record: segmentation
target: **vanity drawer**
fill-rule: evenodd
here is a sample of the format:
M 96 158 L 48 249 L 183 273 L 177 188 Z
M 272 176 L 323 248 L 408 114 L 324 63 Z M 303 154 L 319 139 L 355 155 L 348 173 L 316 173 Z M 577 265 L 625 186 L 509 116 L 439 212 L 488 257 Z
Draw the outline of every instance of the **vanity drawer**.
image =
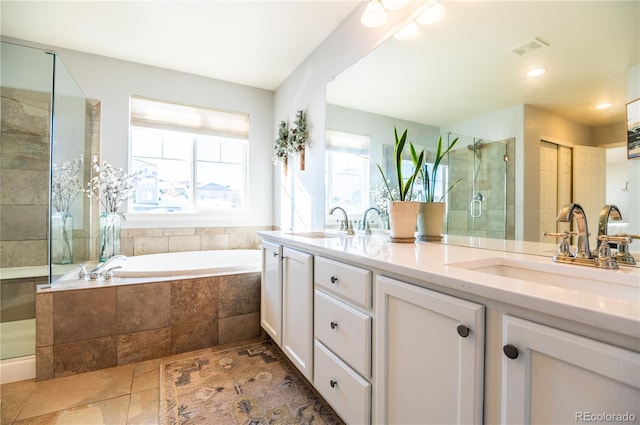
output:
M 347 365 L 345 364 L 321 343 L 316 340 L 314 344 L 314 386 L 323 397 L 342 418 L 348 424 L 370 424 L 371 416 L 371 384 L 361 377 Z
M 334 293 L 344 299 L 366 308 L 371 308 L 372 302 L 372 295 L 371 272 L 367 270 L 320 257 L 316 257 L 315 262 L 315 267 L 314 278 L 316 285 L 325 289 L 330 292 Z
M 343 303 L 321 291 L 316 289 L 314 299 L 314 330 L 315 338 L 319 340 L 364 377 L 371 377 L 371 345 L 372 321 L 371 317 Z

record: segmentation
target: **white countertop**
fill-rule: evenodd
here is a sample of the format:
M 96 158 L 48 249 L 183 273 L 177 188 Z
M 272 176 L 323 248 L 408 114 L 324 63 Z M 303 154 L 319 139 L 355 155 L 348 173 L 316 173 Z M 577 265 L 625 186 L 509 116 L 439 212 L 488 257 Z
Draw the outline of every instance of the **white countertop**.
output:
M 543 243 L 506 241 L 477 238 L 468 241 L 470 246 L 460 246 L 460 241 L 448 241 L 457 245 L 438 243 L 419 242 L 405 244 L 389 242 L 387 235 L 353 236 L 312 238 L 279 231 L 260 231 L 259 235 L 265 239 L 308 251 L 314 254 L 323 255 L 369 267 L 380 274 L 395 277 L 403 276 L 412 281 L 425 281 L 439 286 L 543 313 L 631 336 L 640 339 L 640 268 L 623 266 L 618 270 L 604 270 L 590 267 L 555 263 L 550 260 L 556 245 Z M 511 278 L 464 268 L 455 264 L 477 261 L 479 265 L 505 261 L 525 262 L 530 267 L 556 274 L 584 278 L 584 285 L 564 285 Z M 518 250 L 534 254 L 514 253 L 512 247 L 504 244 L 519 244 Z

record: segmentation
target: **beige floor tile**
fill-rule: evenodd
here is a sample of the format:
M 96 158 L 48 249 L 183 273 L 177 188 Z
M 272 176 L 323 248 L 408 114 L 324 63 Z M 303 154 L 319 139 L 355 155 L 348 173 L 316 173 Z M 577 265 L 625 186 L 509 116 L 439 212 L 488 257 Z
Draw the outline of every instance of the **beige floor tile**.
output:
M 126 421 L 129 403 L 129 396 L 125 395 L 118 397 L 105 400 L 47 414 L 17 421 L 14 425 L 125 425 Z
M 157 425 L 159 422 L 159 391 L 157 387 L 149 390 L 138 392 L 131 395 L 127 420 L 127 425 Z
M 131 389 L 134 365 L 126 365 L 62 378 L 39 382 L 36 390 L 19 415 L 18 419 L 30 418 L 74 407 L 80 406 L 129 394 Z
M 152 360 L 146 361 L 134 364 L 134 372 L 133 383 L 131 392 L 134 393 L 151 389 L 157 389 L 159 386 L 159 377 L 160 365 L 163 359 L 154 359 Z
M 2 425 L 9 424 L 16 420 L 16 419 L 23 408 L 32 396 L 37 387 L 37 383 L 33 380 L 26 380 L 0 385 L 0 411 L 1 423 Z

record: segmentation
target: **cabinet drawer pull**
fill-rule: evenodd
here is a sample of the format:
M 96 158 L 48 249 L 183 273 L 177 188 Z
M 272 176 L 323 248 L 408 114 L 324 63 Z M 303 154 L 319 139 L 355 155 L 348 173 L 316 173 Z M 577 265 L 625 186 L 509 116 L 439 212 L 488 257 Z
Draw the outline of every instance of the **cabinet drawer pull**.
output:
M 457 332 L 461 337 L 466 338 L 470 333 L 470 329 L 466 326 L 462 324 L 461 324 L 457 326 Z
M 339 279 L 335 276 L 331 276 L 330 280 L 332 284 L 335 284 L 338 280 Z
M 515 346 L 511 344 L 508 344 L 503 347 L 503 351 L 506 356 L 511 359 L 515 359 L 517 358 L 519 354 L 518 350 Z
M 277 252 L 273 252 L 273 257 L 278 257 L 278 253 Z
M 337 385 L 337 381 L 333 380 L 330 380 L 330 384 L 331 388 L 335 388 Z
M 338 323 L 333 321 L 329 323 L 331 324 L 330 325 L 331 329 L 336 329 L 338 327 Z

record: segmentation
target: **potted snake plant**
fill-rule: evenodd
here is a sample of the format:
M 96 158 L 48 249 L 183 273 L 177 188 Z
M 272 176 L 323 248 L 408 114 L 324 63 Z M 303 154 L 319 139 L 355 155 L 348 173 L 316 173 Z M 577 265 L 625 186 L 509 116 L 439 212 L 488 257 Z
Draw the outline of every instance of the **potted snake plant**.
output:
M 427 165 L 422 158 L 424 157 L 424 151 L 418 155 L 412 144 L 410 152 L 414 166 L 418 167 L 423 186 L 424 202 L 419 203 L 419 210 L 417 219 L 418 239 L 422 241 L 438 241 L 442 240 L 442 230 L 446 208 L 446 204 L 443 200 L 447 193 L 460 183 L 461 179 L 459 179 L 447 188 L 437 201 L 435 193 L 439 166 L 456 144 L 459 138 L 455 138 L 447 148 L 443 151 L 443 144 L 442 137 L 440 135 L 437 146 L 435 159 L 430 175 Z
M 421 169 L 424 158 L 424 152 L 415 155 L 414 164 L 414 172 L 405 180 L 402 171 L 402 154 L 407 141 L 407 128 L 399 137 L 397 129 L 394 127 L 395 144 L 394 149 L 394 163 L 396 174 L 397 188 L 398 186 L 397 196 L 394 196 L 394 192 L 390 186 L 390 182 L 385 175 L 380 164 L 376 163 L 386 187 L 389 196 L 388 207 L 391 234 L 390 238 L 392 242 L 409 243 L 414 242 L 419 203 L 412 200 L 413 194 L 413 185 Z M 415 153 L 415 148 L 412 143 L 409 143 L 411 151 Z

